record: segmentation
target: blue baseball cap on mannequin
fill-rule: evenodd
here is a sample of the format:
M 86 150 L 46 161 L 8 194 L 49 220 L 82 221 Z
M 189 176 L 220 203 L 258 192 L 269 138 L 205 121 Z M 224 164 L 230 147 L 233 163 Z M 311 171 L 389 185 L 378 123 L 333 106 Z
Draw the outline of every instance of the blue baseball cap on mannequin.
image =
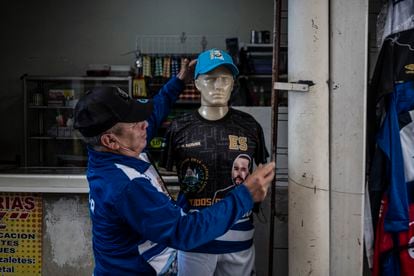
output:
M 195 80 L 200 74 L 204 74 L 209 72 L 220 66 L 224 65 L 230 70 L 235 78 L 239 73 L 237 66 L 233 62 L 233 60 L 229 54 L 224 51 L 217 49 L 210 49 L 199 54 L 196 65 L 194 75 Z

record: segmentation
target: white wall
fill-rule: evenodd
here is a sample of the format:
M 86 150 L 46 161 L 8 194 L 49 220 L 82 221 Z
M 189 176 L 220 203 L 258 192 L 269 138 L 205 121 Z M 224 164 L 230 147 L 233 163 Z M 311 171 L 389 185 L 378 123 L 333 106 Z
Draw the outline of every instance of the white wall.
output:
M 0 123 L 2 127 L 0 160 L 11 159 L 17 154 L 22 154 L 23 118 L 23 97 L 20 76 L 26 73 L 33 75 L 60 75 L 77 76 L 84 75 L 88 64 L 133 64 L 134 55 L 121 55 L 135 49 L 137 35 L 178 35 L 185 31 L 188 35 L 198 35 L 232 37 L 238 37 L 240 42 L 249 42 L 250 30 L 273 30 L 273 0 L 211 0 L 207 1 L 195 0 L 178 0 L 174 1 L 164 0 L 92 0 L 88 1 L 76 0 L 51 1 L 7 0 L 0 2 L 0 30 L 2 35 L 0 41 L 0 63 L 1 67 L 0 82 Z

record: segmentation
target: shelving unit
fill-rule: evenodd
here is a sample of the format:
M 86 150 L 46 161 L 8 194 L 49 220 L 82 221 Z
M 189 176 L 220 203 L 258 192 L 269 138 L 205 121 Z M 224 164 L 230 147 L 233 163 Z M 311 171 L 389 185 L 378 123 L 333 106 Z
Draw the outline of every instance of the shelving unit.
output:
M 131 94 L 132 82 L 132 77 L 64 77 L 42 76 L 30 76 L 26 75 L 22 77 L 23 82 L 24 102 L 24 166 L 28 168 L 41 167 L 47 169 L 72 167 L 77 167 L 82 168 L 86 167 L 86 155 L 85 148 L 82 144 L 81 135 L 73 129 L 73 110 L 79 98 L 89 89 L 95 86 L 118 86 Z
M 120 86 L 132 96 L 133 77 L 65 77 L 43 76 L 23 76 L 24 105 L 24 167 L 56 168 L 75 167 L 85 168 L 86 164 L 86 152 L 79 133 L 73 129 L 73 110 L 77 101 L 89 88 L 99 85 L 113 85 Z M 260 106 L 270 106 L 272 44 L 244 44 L 241 49 L 241 55 L 245 55 L 244 63 L 241 64 L 240 75 L 235 85 L 235 90 L 244 89 L 249 92 L 244 93 L 245 100 L 243 105 Z M 185 89 L 174 106 L 170 115 L 162 125 L 153 143 L 150 142 L 148 148 L 156 162 L 160 160 L 163 148 L 163 141 L 166 129 L 173 118 L 184 112 L 190 112 L 198 107 L 200 103 L 200 95 L 193 83 L 186 85 Z M 146 76 L 147 91 L 150 98 L 157 93 L 161 86 L 167 82 L 169 77 L 160 76 L 153 73 L 151 77 Z M 263 87 L 264 98 L 260 99 L 259 95 L 252 94 L 256 85 L 258 91 Z M 256 67 L 254 61 L 263 61 L 267 64 L 264 68 Z M 152 58 L 168 57 L 168 54 L 147 54 Z M 181 54 L 181 56 L 188 56 L 195 57 L 195 54 Z M 151 68 L 156 68 L 151 61 Z
M 178 72 L 183 58 L 195 59 L 198 54 L 180 51 L 179 53 L 169 53 L 162 51 L 154 53 L 155 48 L 142 47 L 142 40 L 140 44 L 144 51 L 140 53 L 139 58 L 142 62 L 142 74 L 145 80 L 146 93 L 146 97 L 151 98 L 156 95 L 163 85 L 169 81 L 171 77 L 175 76 Z M 181 113 L 188 112 L 198 107 L 201 98 L 200 94 L 195 87 L 193 83 L 187 83 L 167 118 L 162 124 L 159 129 L 156 136 L 151 140 L 147 146 L 147 150 L 150 154 L 156 166 L 161 159 L 165 142 L 164 138 L 166 130 L 173 119 Z M 160 173 L 164 176 L 169 175 L 170 177 L 171 173 L 160 169 Z M 158 37 L 154 37 L 150 36 L 148 41 L 151 45 L 153 39 L 158 40 Z M 173 37 L 174 41 L 178 37 Z M 145 51 L 146 50 L 151 50 L 151 52 Z
M 239 82 L 242 87 L 246 98 L 246 105 L 257 106 L 270 106 L 272 87 L 272 66 L 273 44 L 242 44 L 240 48 L 240 67 L 241 73 L 239 77 Z M 281 48 L 280 58 L 280 66 L 279 70 L 281 74 L 280 77 L 281 80 L 287 80 L 287 48 Z M 287 106 L 287 94 L 284 92 L 280 92 L 279 98 L 280 100 L 279 105 L 283 106 Z

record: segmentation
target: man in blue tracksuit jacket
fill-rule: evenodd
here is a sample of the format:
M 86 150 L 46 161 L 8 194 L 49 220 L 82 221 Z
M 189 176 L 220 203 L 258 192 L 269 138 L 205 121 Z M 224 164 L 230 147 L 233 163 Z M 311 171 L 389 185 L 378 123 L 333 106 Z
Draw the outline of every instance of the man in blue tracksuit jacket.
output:
M 261 166 L 241 185 L 220 202 L 199 212 L 185 213 L 170 197 L 153 165 L 149 161 L 143 151 L 147 143 L 156 133 L 158 127 L 168 114 L 171 106 L 177 99 L 179 94 L 183 89 L 183 81 L 188 73 L 188 62 L 186 62 L 178 75 L 170 80 L 151 101 L 145 100 L 136 101 L 130 98 L 127 93 L 116 87 L 97 87 L 88 92 L 78 103 L 75 109 L 75 122 L 74 127 L 80 131 L 88 145 L 89 157 L 87 175 L 90 188 L 89 200 L 90 212 L 92 222 L 93 248 L 95 259 L 94 275 L 174 275 L 178 272 L 175 266 L 176 249 L 188 250 L 210 241 L 223 234 L 239 219 L 252 208 L 253 203 L 264 199 L 269 185 L 274 176 L 274 162 Z

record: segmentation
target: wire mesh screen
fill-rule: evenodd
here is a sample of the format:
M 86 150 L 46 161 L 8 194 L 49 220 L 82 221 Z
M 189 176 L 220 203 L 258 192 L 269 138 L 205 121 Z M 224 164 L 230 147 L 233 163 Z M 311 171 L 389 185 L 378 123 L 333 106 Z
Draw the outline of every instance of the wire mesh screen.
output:
M 188 35 L 184 33 L 180 35 L 136 35 L 136 49 L 145 54 L 151 54 L 155 53 L 160 54 L 174 54 L 195 53 L 199 53 L 207 49 L 214 48 L 225 49 L 226 47 L 225 39 L 226 39 L 224 35 Z

